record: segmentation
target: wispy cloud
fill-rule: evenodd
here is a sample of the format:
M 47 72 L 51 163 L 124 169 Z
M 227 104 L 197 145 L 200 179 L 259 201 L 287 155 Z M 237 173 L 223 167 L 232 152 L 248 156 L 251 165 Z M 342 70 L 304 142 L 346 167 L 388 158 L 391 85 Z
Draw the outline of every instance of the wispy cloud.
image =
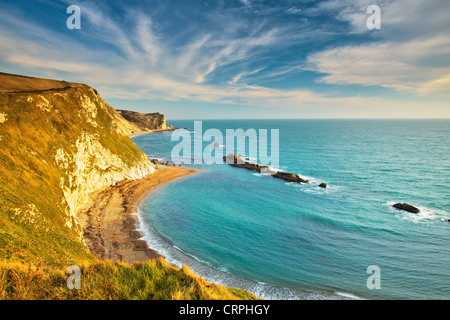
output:
M 19 31 L 19 37 L 0 31 L 0 36 L 2 40 L 0 58 L 7 63 L 29 69 L 57 72 L 65 72 L 74 73 L 76 78 L 88 83 L 97 83 L 105 87 L 109 84 L 128 85 L 133 88 L 132 96 L 136 98 L 136 92 L 140 92 L 142 98 L 165 98 L 170 100 L 187 99 L 210 101 L 220 101 L 224 99 L 236 98 L 246 103 L 254 94 L 246 95 L 246 91 L 261 92 L 262 88 L 257 90 L 246 88 L 218 88 L 205 83 L 208 76 L 218 69 L 246 59 L 259 50 L 273 44 L 280 37 L 276 28 L 242 37 L 227 33 L 215 34 L 207 33 L 200 35 L 181 47 L 171 47 L 167 45 L 168 41 L 154 32 L 152 19 L 142 13 L 136 14 L 136 21 L 130 30 L 125 30 L 111 18 L 99 12 L 95 6 L 86 4 L 82 6 L 82 11 L 88 21 L 101 28 L 91 28 L 89 36 L 94 39 L 111 45 L 118 50 L 105 52 L 105 51 L 80 44 L 53 32 L 42 26 L 38 26 L 40 37 L 33 41 L 20 39 L 20 33 L 25 34 L 28 29 L 36 30 L 36 26 L 31 27 L 23 24 L 22 20 L 12 17 L 6 17 L 6 13 L 1 13 L 0 17 L 4 18 Z M 108 95 L 115 96 L 114 90 L 107 90 Z
M 231 84 L 229 85 L 234 85 L 240 81 L 240 80 L 244 78 L 255 74 L 264 69 L 260 68 L 255 70 L 246 72 L 242 72 L 233 77 L 233 79 L 227 83 Z
M 357 0 L 345 5 L 340 1 L 325 1 L 310 7 L 286 5 L 267 8 L 262 3 L 242 0 L 245 12 L 240 15 L 234 11 L 203 11 L 197 28 L 189 26 L 188 31 L 177 29 L 176 20 L 165 20 L 160 16 L 130 7 L 123 8 L 119 19 L 105 8 L 107 2 L 79 1 L 83 16 L 82 30 L 71 33 L 26 19 L 27 11 L 21 16 L 11 15 L 4 11 L 0 12 L 0 62 L 12 69 L 83 82 L 99 88 L 104 96 L 123 99 L 154 99 L 172 101 L 194 101 L 218 104 L 231 104 L 275 108 L 297 109 L 306 106 L 318 106 L 354 108 L 358 105 L 379 108 L 380 104 L 400 107 L 401 103 L 389 98 L 365 96 L 345 88 L 350 85 L 375 86 L 391 89 L 393 93 L 398 92 L 422 96 L 450 93 L 450 38 L 444 31 L 426 26 L 415 35 L 403 27 L 410 21 L 404 14 L 399 18 L 401 6 L 381 0 L 383 25 L 382 31 L 389 25 L 399 33 L 408 34 L 400 40 L 388 33 L 369 33 L 365 27 L 367 1 Z M 314 81 L 309 87 L 285 88 L 278 86 L 270 87 L 262 84 L 306 71 L 315 73 L 317 81 L 323 85 L 333 85 L 333 92 L 314 90 Z M 367 35 L 367 40 L 341 46 L 339 31 L 334 31 L 322 20 L 311 25 L 308 19 L 332 13 L 337 19 L 348 23 L 350 33 Z M 262 11 L 278 13 L 282 18 L 261 17 Z M 447 23 L 439 12 L 435 20 L 443 26 Z M 424 2 L 418 1 L 412 7 L 419 10 Z M 336 95 L 337 85 L 344 88 Z M 328 43 L 329 39 L 334 41 L 331 49 Z M 174 25 L 175 31 L 168 28 L 169 24 Z M 310 44 L 322 44 L 310 49 Z M 443 103 L 438 102 L 441 114 Z
M 417 95 L 448 94 L 450 90 L 447 79 L 450 69 L 450 37 L 448 33 L 450 29 L 450 22 L 447 13 L 450 8 L 450 2 L 437 0 L 431 1 L 413 1 L 401 0 L 395 1 L 381 0 L 376 3 L 381 9 L 381 16 L 382 28 L 376 31 L 368 30 L 365 25 L 368 14 L 363 14 L 371 1 L 357 0 L 347 3 L 335 0 L 330 0 L 319 4 L 318 9 L 327 12 L 334 12 L 339 19 L 349 23 L 352 32 L 366 34 L 371 41 L 367 41 L 362 44 L 341 46 L 309 54 L 307 61 L 309 70 L 324 74 L 319 81 L 328 84 L 338 84 L 342 85 L 355 84 L 366 86 L 379 86 L 392 89 L 399 92 Z
M 450 36 L 437 36 L 429 39 L 419 39 L 402 43 L 393 42 L 385 43 L 379 43 L 361 46 L 349 46 L 332 49 L 310 55 L 307 61 L 311 70 L 325 74 L 319 81 L 330 84 L 357 84 L 369 86 L 380 86 L 394 89 L 398 91 L 407 92 L 421 95 L 428 94 L 450 92 L 449 84 L 445 80 L 450 72 L 450 65 L 433 64 L 437 61 L 447 60 L 450 55 Z

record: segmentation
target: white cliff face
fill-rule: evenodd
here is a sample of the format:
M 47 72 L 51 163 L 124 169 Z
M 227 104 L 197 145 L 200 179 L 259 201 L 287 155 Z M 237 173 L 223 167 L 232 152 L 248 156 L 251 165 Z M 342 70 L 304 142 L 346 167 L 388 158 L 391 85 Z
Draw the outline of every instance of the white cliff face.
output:
M 114 132 L 123 136 L 138 129 L 135 125 L 127 121 L 105 102 L 100 97 L 93 89 L 89 88 L 88 92 L 78 92 L 79 110 L 78 116 L 86 123 L 93 127 L 91 131 L 83 130 L 73 145 L 57 149 L 54 158 L 54 163 L 65 173 L 60 176 L 60 186 L 64 194 L 65 200 L 69 207 L 68 217 L 66 225 L 78 231 L 76 213 L 88 202 L 89 194 L 103 187 L 112 185 L 122 180 L 130 180 L 141 179 L 154 172 L 155 167 L 143 152 L 139 152 L 136 160 L 136 154 L 130 163 L 130 159 L 123 159 L 124 155 L 115 154 L 101 143 L 100 135 L 105 133 L 100 130 L 101 125 L 96 122 L 101 108 L 112 120 Z
M 76 96 L 78 111 L 78 116 L 84 122 L 92 126 L 92 130 L 86 130 L 82 131 L 73 145 L 69 145 L 65 148 L 58 148 L 54 155 L 54 162 L 63 173 L 60 178 L 60 187 L 63 192 L 65 200 L 69 208 L 65 213 L 67 217 L 66 226 L 81 233 L 77 221 L 77 212 L 88 202 L 90 193 L 123 180 L 131 180 L 142 179 L 154 172 L 155 166 L 143 152 L 139 152 L 137 160 L 134 155 L 131 165 L 129 157 L 116 154 L 102 144 L 101 134 L 105 134 L 101 123 L 97 121 L 101 112 L 106 113 L 112 121 L 114 134 L 125 136 L 130 133 L 140 131 L 137 125 L 128 121 L 102 99 L 94 89 L 90 88 L 82 91 L 77 91 Z M 158 124 L 159 129 L 168 129 L 165 116 L 156 112 L 151 120 Z M 48 111 L 51 107 L 51 102 L 44 97 L 38 96 L 40 109 Z M 74 102 L 63 93 L 55 93 L 67 103 Z M 44 109 L 41 101 L 45 102 Z
M 88 201 L 88 197 L 90 193 L 103 187 L 113 185 L 119 181 L 128 179 L 132 180 L 141 179 L 154 172 L 154 166 L 143 153 L 142 159 L 134 165 L 130 167 L 118 156 L 101 145 L 98 138 L 87 132 L 83 132 L 80 137 L 76 142 L 76 153 L 70 154 L 61 148 L 57 150 L 55 157 L 55 162 L 60 168 L 65 170 L 65 174 L 61 178 L 60 185 L 70 209 L 70 215 L 76 219 L 76 214 L 81 207 Z
M 106 103 L 95 90 L 87 86 L 80 85 L 72 88 L 24 93 L 0 95 L 0 139 L 4 153 L 0 153 L 1 165 L 15 172 L 7 179 L 3 177 L 2 184 L 11 183 L 11 190 L 17 185 L 29 186 L 19 190 L 23 202 L 18 200 L 7 209 L 18 213 L 13 215 L 19 224 L 29 220 L 38 226 L 40 220 L 45 229 L 53 224 L 58 230 L 71 229 L 83 240 L 77 217 L 77 213 L 81 207 L 88 203 L 90 193 L 123 180 L 132 180 L 144 178 L 155 171 L 154 165 L 126 134 L 139 131 L 138 127 L 126 120 L 113 108 Z M 38 211 L 44 217 L 48 215 L 47 219 L 36 219 Z M 51 200 L 42 200 L 42 196 L 47 194 Z
M 3 113 L 0 113 L 0 123 L 5 123 L 3 122 L 7 121 L 8 117 L 7 119 L 7 114 Z
M 166 122 L 166 118 L 167 117 L 163 116 L 163 123 L 161 127 L 161 129 L 166 130 L 168 128 Z
M 32 103 L 39 108 L 44 111 L 49 112 L 52 110 L 52 106 L 49 100 L 44 97 L 45 96 L 39 95 L 35 95 L 34 97 L 30 96 L 28 97 L 26 101 L 30 103 Z
M 47 252 L 51 257 L 56 251 L 65 257 L 78 254 L 84 240 L 77 213 L 83 206 L 88 204 L 90 193 L 123 180 L 132 179 L 141 179 L 154 172 L 155 167 L 127 135 L 140 130 L 136 125 L 126 120 L 100 97 L 97 91 L 85 85 L 72 83 L 68 86 L 61 87 L 61 81 L 46 80 L 13 76 L 13 82 L 0 82 L 0 89 L 7 90 L 9 84 L 21 83 L 11 93 L 0 94 L 0 143 L 2 147 L 0 154 L 0 193 L 4 192 L 8 196 L 0 198 L 0 218 L 5 218 L 18 228 L 7 230 L 17 237 L 27 236 L 23 243 L 42 241 L 42 251 L 47 249 L 40 235 L 52 233 L 46 240 L 72 246 L 74 251 L 66 255 L 66 250 L 55 247 L 49 247 Z M 24 225 L 30 232 L 20 233 Z

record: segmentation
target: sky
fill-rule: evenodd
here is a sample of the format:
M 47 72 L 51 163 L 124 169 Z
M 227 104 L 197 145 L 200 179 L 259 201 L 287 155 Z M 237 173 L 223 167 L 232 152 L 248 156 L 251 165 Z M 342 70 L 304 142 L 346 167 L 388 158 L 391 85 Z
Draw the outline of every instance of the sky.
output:
M 105 101 L 116 108 L 145 112 L 162 112 L 169 120 L 184 119 L 367 118 L 450 118 L 450 0 L 351 0 L 300 1 L 282 0 L 273 1 L 253 0 L 133 0 L 129 1 L 109 0 L 82 1 L 40 0 L 0 0 L 0 71 L 17 74 L 85 83 L 97 89 Z M 366 11 L 371 4 L 380 7 L 381 29 L 368 29 L 367 22 L 371 14 Z M 80 7 L 80 29 L 68 29 L 66 22 L 72 14 L 66 11 L 71 4 Z

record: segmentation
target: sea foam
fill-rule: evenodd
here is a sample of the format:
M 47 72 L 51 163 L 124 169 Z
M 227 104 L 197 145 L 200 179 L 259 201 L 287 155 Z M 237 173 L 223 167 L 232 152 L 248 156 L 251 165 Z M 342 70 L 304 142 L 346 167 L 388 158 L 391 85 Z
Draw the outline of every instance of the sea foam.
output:
M 396 213 L 396 216 L 401 219 L 410 221 L 415 223 L 424 222 L 444 222 L 450 224 L 448 221 L 450 218 L 450 214 L 443 210 L 421 206 L 416 207 L 421 211 L 418 213 L 413 213 L 396 209 L 392 207 L 396 202 L 395 201 L 391 201 L 384 204 L 389 206 L 392 211 Z
M 210 282 L 225 286 L 246 290 L 256 295 L 257 297 L 268 300 L 329 300 L 352 299 L 357 299 L 358 297 L 348 294 L 344 295 L 340 293 L 325 292 L 303 291 L 287 288 L 273 286 L 258 280 L 252 281 L 241 278 L 231 274 L 227 268 L 223 266 L 216 268 L 209 263 L 184 251 L 180 248 L 169 243 L 167 239 L 163 238 L 153 226 L 145 222 L 142 211 L 137 206 L 135 214 L 138 218 L 138 222 L 137 230 L 144 236 L 140 239 L 147 241 L 148 246 L 163 256 L 167 262 L 179 268 L 185 264 L 195 273 Z

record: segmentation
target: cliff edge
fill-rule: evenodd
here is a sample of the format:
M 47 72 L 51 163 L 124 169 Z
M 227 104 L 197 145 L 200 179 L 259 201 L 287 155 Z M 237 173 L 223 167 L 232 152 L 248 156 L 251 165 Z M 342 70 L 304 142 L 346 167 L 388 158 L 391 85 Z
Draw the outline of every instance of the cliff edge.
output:
M 254 295 L 239 289 L 232 289 L 209 283 L 197 276 L 185 265 L 181 270 L 171 266 L 161 258 L 137 264 L 129 264 L 107 260 L 99 261 L 89 251 L 87 243 L 95 238 L 105 239 L 97 235 L 105 230 L 95 228 L 99 218 L 98 212 L 105 204 L 103 198 L 90 209 L 92 221 L 82 229 L 79 223 L 84 221 L 81 208 L 92 200 L 88 195 L 112 185 L 121 186 L 130 182 L 123 180 L 143 178 L 154 172 L 155 167 L 127 135 L 142 129 L 126 120 L 102 99 L 96 90 L 86 85 L 54 80 L 42 79 L 0 73 L 0 299 L 159 299 L 255 299 Z M 65 271 L 71 264 L 80 266 L 83 279 L 78 290 L 68 290 Z M 120 207 L 134 204 L 110 191 L 109 198 Z M 114 215 L 120 215 L 112 206 L 103 220 L 107 225 Z M 115 252 L 125 246 L 113 236 L 111 243 Z M 156 125 L 165 129 L 165 118 L 161 114 Z M 153 180 L 154 185 L 162 182 L 160 178 Z M 84 238 L 86 231 L 93 237 Z M 131 228 L 130 237 L 136 233 Z M 115 232 L 118 225 L 112 223 Z
M 125 179 L 140 179 L 154 172 L 154 166 L 143 152 L 131 141 L 127 135 L 140 129 L 125 119 L 102 99 L 96 90 L 86 85 L 62 81 L 34 78 L 1 73 L 0 80 L 0 258 L 21 261 L 40 261 L 65 263 L 88 255 L 77 218 L 77 211 L 86 203 L 91 192 Z

